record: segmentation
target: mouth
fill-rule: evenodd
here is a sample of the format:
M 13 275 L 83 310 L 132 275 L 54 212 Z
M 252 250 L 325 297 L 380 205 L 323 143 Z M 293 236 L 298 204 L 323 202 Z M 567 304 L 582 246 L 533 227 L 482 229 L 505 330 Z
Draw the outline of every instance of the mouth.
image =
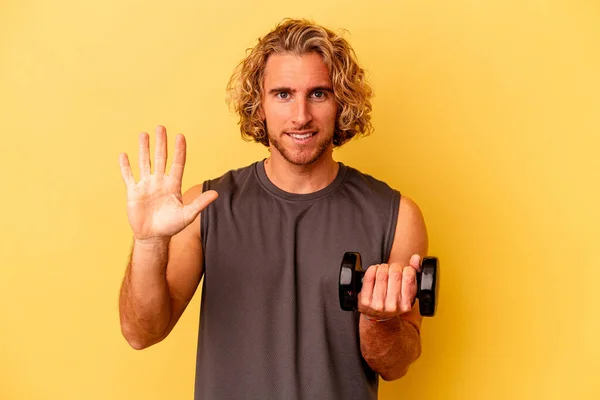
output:
M 286 134 L 292 138 L 295 142 L 303 144 L 308 142 L 318 133 L 314 131 L 295 131 L 293 132 L 285 132 Z

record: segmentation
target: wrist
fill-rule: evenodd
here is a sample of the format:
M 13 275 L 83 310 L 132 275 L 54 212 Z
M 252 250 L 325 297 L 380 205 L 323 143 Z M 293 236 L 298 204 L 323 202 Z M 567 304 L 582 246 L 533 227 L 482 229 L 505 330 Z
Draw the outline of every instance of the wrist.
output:
M 168 245 L 171 239 L 170 237 L 155 237 L 145 238 L 141 239 L 134 236 L 134 245 L 137 247 L 147 248 L 150 249 L 160 247 L 158 248 Z
M 361 314 L 367 321 L 378 323 L 387 321 L 391 320 L 396 317 L 381 318 L 370 316 L 366 315 L 368 314 L 361 313 Z
M 168 257 L 170 238 L 161 238 L 141 239 L 134 238 L 134 243 L 131 258 L 131 263 L 134 269 L 142 271 L 152 271 L 160 273 L 161 275 L 165 273 Z

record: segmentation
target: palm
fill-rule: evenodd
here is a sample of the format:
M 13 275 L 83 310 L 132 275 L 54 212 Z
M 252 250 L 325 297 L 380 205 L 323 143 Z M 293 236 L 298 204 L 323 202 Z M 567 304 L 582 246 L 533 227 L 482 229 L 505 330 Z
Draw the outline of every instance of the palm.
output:
M 127 207 L 128 219 L 136 239 L 146 239 L 171 237 L 181 231 L 194 220 L 200 211 L 216 198 L 215 193 L 204 193 L 188 205 L 184 205 L 181 190 L 181 184 L 185 160 L 186 147 L 184 135 L 179 135 L 176 139 L 175 152 L 170 174 L 165 176 L 166 154 L 166 133 L 163 127 L 158 127 L 155 155 L 155 172 L 150 174 L 150 162 L 148 146 L 148 137 L 145 133 L 140 136 L 140 180 L 136 183 L 132 175 L 128 159 L 126 154 L 122 154 L 120 161 L 122 174 L 127 187 Z
M 154 176 L 149 179 L 143 179 L 135 186 L 128 191 L 128 195 L 127 210 L 130 224 L 137 237 L 172 236 L 180 231 L 187 226 L 182 199 L 181 192 L 172 182 L 167 182 L 170 177 L 156 178 Z

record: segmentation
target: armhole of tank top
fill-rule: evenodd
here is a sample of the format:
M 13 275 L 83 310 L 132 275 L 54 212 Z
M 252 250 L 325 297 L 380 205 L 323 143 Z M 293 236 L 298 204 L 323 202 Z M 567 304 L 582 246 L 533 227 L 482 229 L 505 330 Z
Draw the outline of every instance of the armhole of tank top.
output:
M 202 253 L 204 258 L 206 246 L 206 237 L 208 230 L 208 218 L 209 220 L 208 211 L 208 207 L 201 211 L 200 224 L 200 233 L 202 248 Z M 202 189 L 202 193 L 210 189 L 210 181 L 203 181 Z
M 389 259 L 395 238 L 396 227 L 398 221 L 399 207 L 401 199 L 401 193 L 393 188 L 393 192 L 391 197 L 390 212 L 390 216 L 386 236 L 384 252 L 384 263 L 387 263 Z

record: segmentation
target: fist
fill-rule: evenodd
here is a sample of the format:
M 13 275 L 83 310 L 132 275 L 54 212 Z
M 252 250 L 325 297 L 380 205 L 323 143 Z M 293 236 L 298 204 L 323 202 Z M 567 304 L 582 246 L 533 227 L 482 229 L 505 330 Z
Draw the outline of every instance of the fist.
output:
M 408 312 L 412 309 L 417 293 L 417 273 L 420 272 L 420 256 L 417 253 L 410 258 L 408 267 L 397 263 L 371 265 L 364 274 L 362 289 L 358 296 L 358 311 L 365 315 L 371 319 L 389 319 Z

